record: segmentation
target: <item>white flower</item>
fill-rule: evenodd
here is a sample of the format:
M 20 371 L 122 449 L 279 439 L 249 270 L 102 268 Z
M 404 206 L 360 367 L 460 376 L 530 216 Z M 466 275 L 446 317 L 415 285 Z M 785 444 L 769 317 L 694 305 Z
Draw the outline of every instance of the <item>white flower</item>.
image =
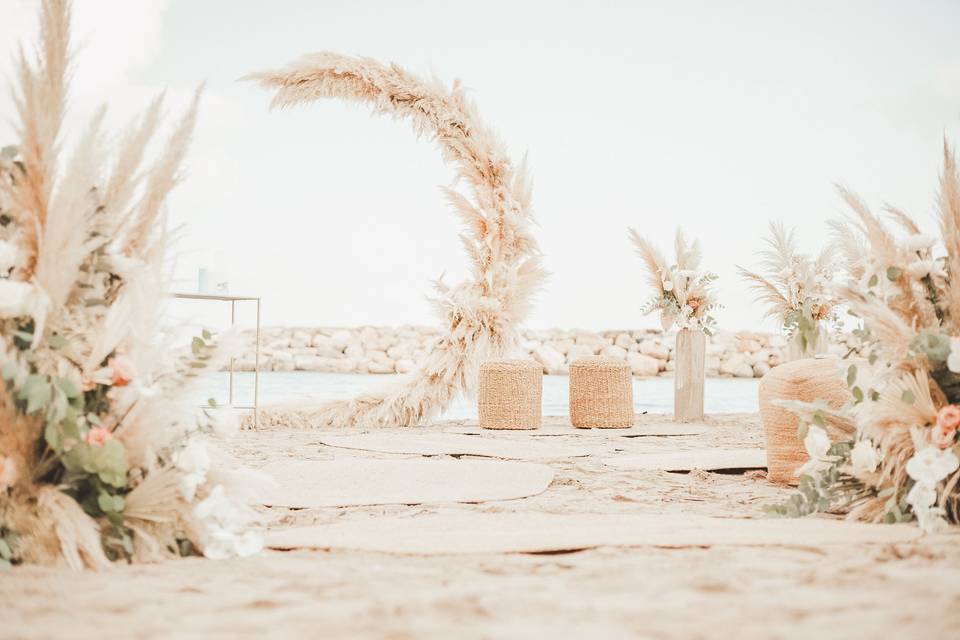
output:
M 924 234 L 916 234 L 912 235 L 904 241 L 904 246 L 911 252 L 919 252 L 931 249 L 936 242 L 936 239 L 932 236 Z
M 947 365 L 949 370 L 954 373 L 960 373 L 960 338 L 954 337 L 950 339 L 950 353 L 947 360 Z
M 11 486 L 18 480 L 18 470 L 16 462 L 12 457 L 9 456 L 0 458 L 0 492 Z
M 811 460 L 818 461 L 828 461 L 827 452 L 831 445 L 830 439 L 825 430 L 817 426 L 811 425 L 804 440 L 804 445 Z
M 0 318 L 16 318 L 30 315 L 36 295 L 35 288 L 28 282 L 0 279 Z
M 205 483 L 210 467 L 209 455 L 205 444 L 196 440 L 191 440 L 187 445 L 173 454 L 172 459 L 174 466 L 182 472 L 180 479 L 180 491 L 186 501 L 192 501 L 196 494 L 197 489 Z
M 195 506 L 193 514 L 200 522 L 200 535 L 204 556 L 211 559 L 224 559 L 236 556 L 243 557 L 255 554 L 261 550 L 263 545 L 261 536 L 257 533 L 247 529 L 248 522 L 244 512 L 227 498 L 222 485 L 216 485 L 210 495 Z
M 918 452 L 907 462 L 906 469 L 909 476 L 919 484 L 931 488 L 960 467 L 960 459 L 949 449 L 941 449 L 935 446 L 928 446 Z
M 0 278 L 4 278 L 9 275 L 12 270 L 17 266 L 19 259 L 19 253 L 18 248 L 15 244 L 6 241 L 0 240 Z
M 936 491 L 933 487 L 929 487 L 919 483 L 915 483 L 907 495 L 906 500 L 908 504 L 912 506 L 915 513 L 928 509 L 935 504 L 937 496 Z
M 674 282 L 670 279 L 664 279 L 662 283 L 663 290 L 666 292 L 671 292 L 674 288 Z
M 946 277 L 946 273 L 943 268 L 940 262 L 935 260 L 917 260 L 908 265 L 906 270 L 909 275 L 916 279 L 921 279 L 928 276 L 936 277 Z
M 875 472 L 879 463 L 880 458 L 879 453 L 870 440 L 865 439 L 857 442 L 854 446 L 851 452 L 851 465 L 855 473 L 863 474 Z
M 944 532 L 948 527 L 948 522 L 943 518 L 944 510 L 939 508 L 927 508 L 914 511 L 918 521 L 918 524 L 923 531 L 928 534 L 934 534 Z

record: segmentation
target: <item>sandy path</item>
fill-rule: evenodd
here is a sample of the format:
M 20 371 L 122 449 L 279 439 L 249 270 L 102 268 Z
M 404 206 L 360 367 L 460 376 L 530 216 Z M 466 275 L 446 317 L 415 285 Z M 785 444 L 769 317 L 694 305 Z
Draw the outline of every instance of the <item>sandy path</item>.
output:
M 153 566 L 123 566 L 101 574 L 28 567 L 0 576 L 1 638 L 239 638 L 603 637 L 697 638 L 878 637 L 894 632 L 903 637 L 951 637 L 960 625 L 960 535 L 955 533 L 905 544 L 840 546 L 825 548 L 605 548 L 559 555 L 487 555 L 422 557 L 360 552 L 266 552 L 255 558 L 223 562 L 189 559 Z M 710 431 L 702 435 L 662 438 L 589 437 L 593 456 L 549 462 L 558 475 L 546 493 L 522 500 L 465 505 L 394 506 L 298 510 L 262 509 L 266 525 L 275 527 L 381 517 L 386 528 L 393 519 L 456 511 L 533 511 L 563 513 L 686 513 L 732 517 L 759 516 L 762 505 L 789 493 L 752 475 L 623 471 L 603 466 L 601 456 L 693 448 L 763 446 L 756 416 L 714 417 Z M 316 432 L 273 429 L 240 434 L 233 444 L 233 453 L 253 468 L 284 458 L 309 459 L 398 456 L 320 446 Z M 572 441 L 576 436 L 556 436 L 550 442 Z

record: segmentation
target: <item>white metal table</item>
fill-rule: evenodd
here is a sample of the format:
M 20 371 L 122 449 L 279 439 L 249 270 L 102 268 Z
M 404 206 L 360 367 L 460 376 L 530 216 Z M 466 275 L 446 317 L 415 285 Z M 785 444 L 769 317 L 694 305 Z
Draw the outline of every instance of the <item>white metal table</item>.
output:
M 229 302 L 231 310 L 230 319 L 231 326 L 235 326 L 236 308 L 236 302 L 256 302 L 256 337 L 254 375 L 254 400 L 252 406 L 233 406 L 234 390 L 234 364 L 235 358 L 231 356 L 229 371 L 229 388 L 228 403 L 232 408 L 252 410 L 254 428 L 258 427 L 259 381 L 260 345 L 261 341 L 261 298 L 256 296 L 243 296 L 224 294 L 187 293 L 174 293 L 173 297 L 177 299 L 196 300 L 208 300 Z

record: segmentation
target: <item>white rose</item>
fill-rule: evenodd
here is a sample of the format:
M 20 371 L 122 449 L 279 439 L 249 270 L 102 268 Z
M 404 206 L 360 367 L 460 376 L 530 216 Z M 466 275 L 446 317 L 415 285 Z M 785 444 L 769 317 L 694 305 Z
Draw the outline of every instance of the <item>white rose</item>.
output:
M 936 242 L 936 239 L 932 236 L 924 234 L 914 234 L 905 240 L 904 244 L 907 249 L 912 252 L 921 252 L 932 248 Z
M 851 453 L 851 465 L 855 473 L 872 473 L 876 471 L 879 461 L 879 455 L 877 450 L 873 445 L 871 441 L 865 439 L 857 442 L 854 446 Z
M 673 291 L 674 287 L 674 283 L 669 279 L 664 279 L 662 285 L 663 285 L 663 289 L 665 292 L 669 292 Z
M 954 373 L 960 373 L 960 338 L 955 337 L 950 339 L 950 353 L 947 360 L 947 365 L 949 370 Z
M 0 318 L 16 318 L 31 315 L 31 311 L 35 298 L 35 288 L 28 282 L 0 279 Z
M 906 498 L 907 502 L 914 509 L 915 513 L 921 511 L 925 510 L 933 506 L 937 498 L 936 489 L 926 486 L 920 483 L 916 483 L 908 493 Z
M 172 458 L 175 467 L 182 472 L 179 485 L 182 494 L 185 500 L 192 501 L 196 494 L 198 488 L 206 482 L 207 474 L 210 468 L 210 460 L 206 446 L 202 443 L 195 441 L 191 441 L 183 448 L 175 452 Z
M 804 445 L 811 460 L 818 461 L 823 461 L 827 460 L 827 452 L 831 446 L 831 442 L 825 430 L 817 426 L 811 425 L 804 440 Z
M 15 268 L 18 263 L 19 257 L 18 247 L 14 244 L 10 242 L 0 240 L 0 277 L 6 277 Z
M 940 277 L 945 277 L 946 275 L 940 263 L 934 260 L 916 260 L 907 267 L 907 274 L 916 279 L 921 279 L 927 276 Z
M 917 452 L 907 463 L 906 468 L 908 475 L 918 483 L 931 488 L 960 467 L 960 459 L 949 449 L 941 449 L 935 446 L 928 446 Z

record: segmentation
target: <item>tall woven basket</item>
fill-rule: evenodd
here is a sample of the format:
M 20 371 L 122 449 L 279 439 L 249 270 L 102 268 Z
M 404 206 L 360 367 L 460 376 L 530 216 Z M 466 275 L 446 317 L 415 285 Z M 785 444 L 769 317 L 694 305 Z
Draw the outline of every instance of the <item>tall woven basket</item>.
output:
M 483 362 L 480 369 L 478 400 L 479 423 L 482 428 L 491 429 L 538 429 L 541 425 L 541 409 L 543 369 L 541 364 L 530 360 L 502 360 Z
M 797 485 L 797 469 L 809 459 L 804 446 L 798 435 L 799 420 L 797 416 L 778 404 L 779 401 L 788 400 L 811 402 L 820 399 L 825 400 L 832 408 L 839 408 L 852 399 L 851 393 L 841 374 L 842 365 L 838 357 L 829 356 L 796 360 L 779 365 L 764 376 L 759 385 L 759 405 L 766 441 L 768 464 L 768 479 L 775 483 Z
M 632 375 L 630 367 L 626 362 L 602 357 L 585 357 L 575 360 L 570 366 L 569 388 L 570 416 L 572 426 L 580 428 L 628 428 L 634 425 L 632 382 Z

